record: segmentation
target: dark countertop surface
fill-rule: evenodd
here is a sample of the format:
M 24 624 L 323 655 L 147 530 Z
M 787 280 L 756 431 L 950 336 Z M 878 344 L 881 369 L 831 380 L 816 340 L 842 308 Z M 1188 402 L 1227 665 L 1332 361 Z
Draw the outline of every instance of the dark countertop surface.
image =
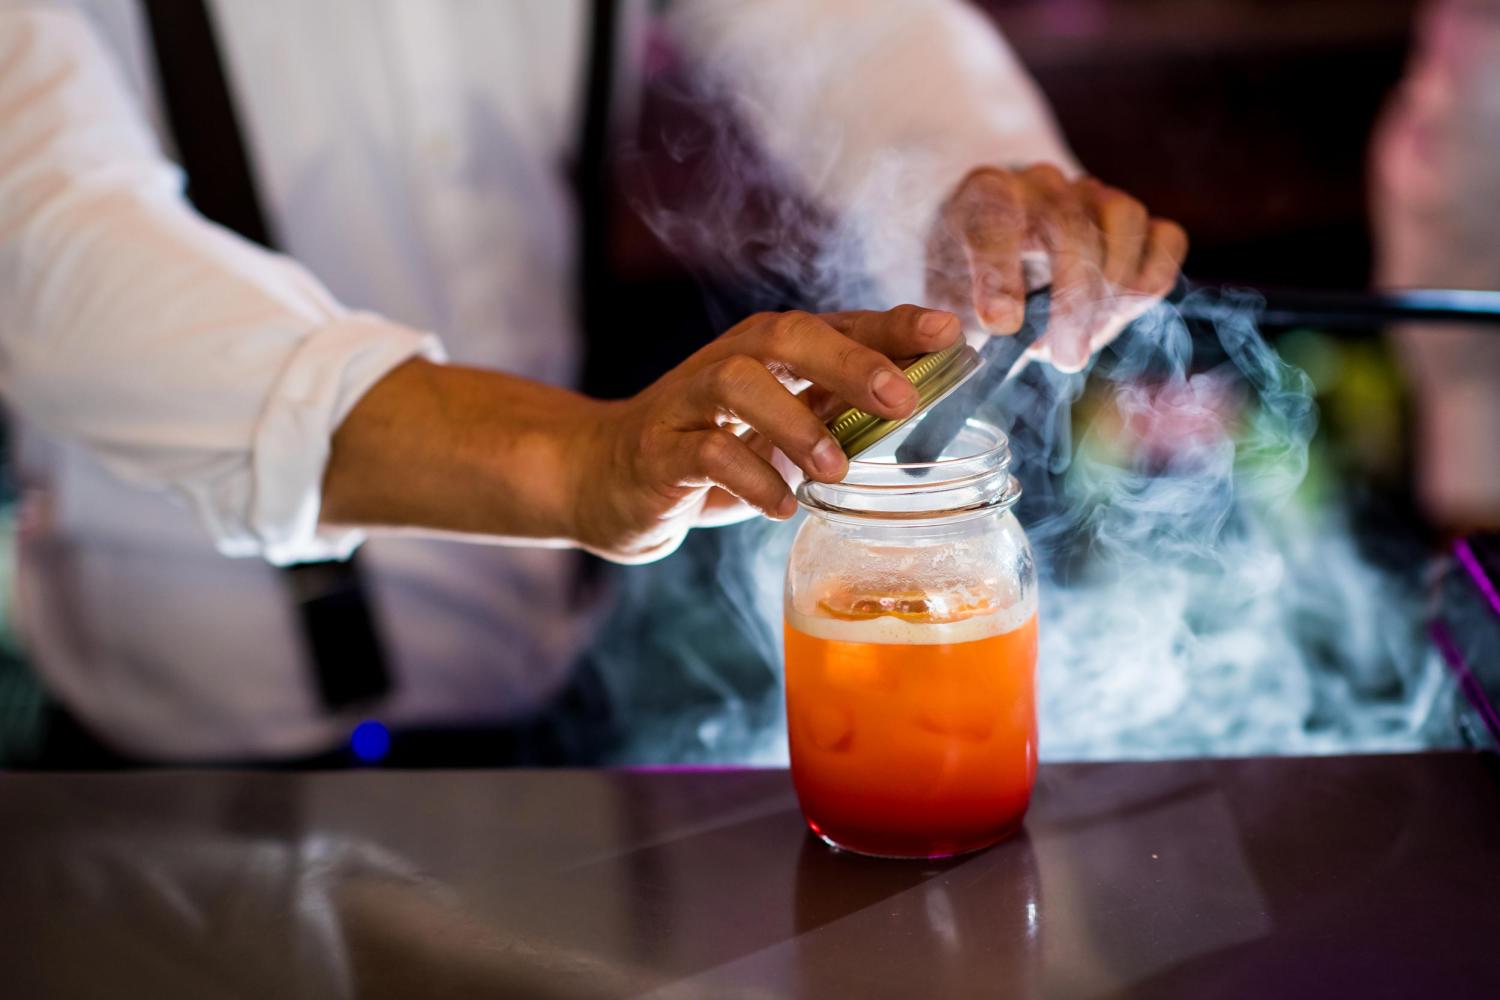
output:
M 441 996 L 1104 997 L 1500 997 L 1500 768 L 1486 755 L 1431 755 L 1044 766 L 1024 833 L 990 851 L 947 862 L 885 862 L 835 853 L 805 833 L 785 771 L 651 771 L 256 773 L 201 771 L 102 775 L 0 774 L 0 995 L 7 997 Z

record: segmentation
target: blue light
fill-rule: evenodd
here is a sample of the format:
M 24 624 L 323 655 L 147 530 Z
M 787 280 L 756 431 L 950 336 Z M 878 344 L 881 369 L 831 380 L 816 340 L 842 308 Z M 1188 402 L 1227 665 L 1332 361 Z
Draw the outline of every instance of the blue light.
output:
M 361 761 L 367 763 L 376 763 L 385 758 L 390 751 L 391 739 L 389 731 L 383 723 L 375 720 L 367 720 L 357 725 L 350 736 L 350 746 L 355 756 Z

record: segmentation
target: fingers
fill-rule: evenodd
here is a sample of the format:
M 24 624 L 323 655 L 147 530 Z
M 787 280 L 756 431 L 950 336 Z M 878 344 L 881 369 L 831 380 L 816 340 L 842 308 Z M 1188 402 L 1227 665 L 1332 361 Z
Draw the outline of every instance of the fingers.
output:
M 1055 366 L 1064 371 L 1080 371 L 1089 359 L 1091 334 L 1098 324 L 1098 313 L 1108 296 L 1103 277 L 1104 241 L 1080 187 L 1069 183 L 1054 167 L 1036 167 L 1024 173 L 1025 180 L 1035 195 L 1035 228 L 1052 261 L 1052 305 L 1047 329 L 1040 343 Z
M 718 487 L 713 487 L 709 491 L 695 525 L 697 527 L 721 527 L 739 523 L 756 516 L 757 512 L 737 497 Z
M 1163 296 L 1171 290 L 1187 254 L 1189 244 L 1187 235 L 1181 226 L 1168 220 L 1151 220 L 1143 263 L 1133 287 L 1138 291 L 1153 297 Z
M 689 391 L 689 403 L 700 413 L 728 413 L 757 430 L 760 436 L 780 450 L 810 478 L 831 482 L 838 482 L 847 473 L 847 460 L 841 448 L 821 420 L 759 361 L 746 355 L 734 355 L 705 369 L 694 381 Z
M 1151 222 L 1145 206 L 1120 190 L 1089 180 L 1086 184 L 1092 196 L 1103 242 L 1103 276 L 1111 290 L 1131 288 L 1143 265 L 1148 236 L 1148 228 Z
M 786 366 L 795 376 L 822 386 L 853 405 L 893 420 L 908 417 L 918 403 L 917 394 L 896 364 L 883 353 L 837 331 L 824 320 L 805 312 L 788 312 L 741 334 L 728 347 L 766 363 Z M 914 340 L 911 327 L 902 333 L 903 324 L 916 323 L 909 315 L 907 320 L 893 319 L 887 324 L 866 324 L 860 333 L 878 341 L 882 335 L 888 337 L 885 347 L 907 351 Z M 909 345 L 903 349 L 892 346 L 897 339 Z
M 951 232 L 947 221 L 949 214 L 947 209 L 929 234 L 926 246 L 924 287 L 925 301 L 940 304 L 955 311 L 960 315 L 962 325 L 971 328 L 979 328 L 983 326 L 973 308 L 973 284 L 967 251 L 956 234 Z
M 1171 288 L 1187 251 L 1187 237 L 1176 224 L 1151 217 L 1144 205 L 1126 193 L 1089 178 L 1071 180 L 1053 166 L 1043 164 L 1016 171 L 986 168 L 972 172 L 948 201 L 936 232 L 947 236 L 929 243 L 929 287 L 950 299 L 955 297 L 946 268 L 953 268 L 953 254 L 966 254 L 976 317 L 993 332 L 1011 332 L 1019 326 L 1024 310 L 1023 254 L 1040 250 L 1047 254 L 1052 283 L 1052 308 L 1048 326 L 1036 349 L 1062 370 L 1081 370 L 1093 352 L 1114 338 L 1129 320 L 1141 314 Z
M 852 311 L 820 314 L 819 318 L 840 333 L 891 358 L 905 359 L 944 349 L 956 342 L 961 334 L 961 324 L 954 314 L 946 311 L 925 309 L 914 305 L 902 305 L 886 311 Z
M 768 517 L 779 520 L 790 518 L 796 511 L 796 501 L 787 483 L 767 461 L 754 453 L 747 444 L 724 428 L 712 428 L 681 434 L 680 463 L 683 485 L 714 485 L 738 498 Z
M 652 444 L 652 480 L 671 517 L 686 513 L 696 502 L 699 518 L 733 516 L 729 495 L 770 517 L 784 520 L 795 512 L 796 502 L 787 480 L 796 481 L 798 469 L 809 478 L 833 482 L 847 474 L 848 460 L 823 423 L 834 396 L 888 418 L 908 417 L 917 404 L 917 393 L 888 354 L 910 356 L 950 346 L 961 334 L 954 314 L 906 306 L 887 312 L 848 312 L 820 317 L 798 312 L 752 316 L 659 383 L 656 398 L 667 401 L 655 421 L 652 439 L 673 444 Z M 793 394 L 785 383 L 794 377 L 814 383 L 804 399 Z M 754 430 L 743 439 L 722 426 L 735 420 Z M 709 497 L 714 499 L 714 514 L 704 512 Z
M 982 169 L 970 175 L 962 185 L 958 196 L 949 202 L 945 210 L 945 223 L 963 247 L 972 284 L 971 293 L 975 315 L 986 328 L 997 333 L 1015 333 L 1023 321 L 1025 288 L 1020 255 L 1027 228 L 1024 195 L 1012 174 L 992 169 Z
M 1142 261 L 1136 272 L 1121 285 L 1112 289 L 1114 300 L 1111 320 L 1102 328 L 1094 332 L 1092 348 L 1096 352 L 1115 338 L 1127 325 L 1143 315 L 1172 290 L 1188 250 L 1188 238 L 1180 226 L 1168 220 L 1149 221 L 1147 235 L 1143 240 Z

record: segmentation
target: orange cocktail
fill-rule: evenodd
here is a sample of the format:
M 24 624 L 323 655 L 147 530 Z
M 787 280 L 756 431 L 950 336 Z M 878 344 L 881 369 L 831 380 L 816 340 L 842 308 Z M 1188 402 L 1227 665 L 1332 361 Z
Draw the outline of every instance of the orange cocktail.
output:
M 792 775 L 809 826 L 829 843 L 861 853 L 901 857 L 939 857 L 981 848 L 1000 840 L 1018 827 L 1029 803 L 1036 767 L 1035 670 L 1038 628 L 1034 608 L 992 608 L 986 603 L 935 612 L 919 594 L 875 599 L 836 594 L 818 602 L 816 617 L 787 611 L 785 634 L 787 703 Z

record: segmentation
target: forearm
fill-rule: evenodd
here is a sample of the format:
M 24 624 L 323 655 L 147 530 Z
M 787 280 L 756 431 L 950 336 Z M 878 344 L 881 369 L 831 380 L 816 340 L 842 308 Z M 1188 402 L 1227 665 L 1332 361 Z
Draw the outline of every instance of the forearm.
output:
M 578 540 L 574 517 L 578 492 L 589 487 L 586 456 L 607 404 L 561 389 L 496 372 L 412 360 L 394 369 L 357 403 L 335 433 L 323 485 L 323 523 L 464 533 L 502 539 L 570 543 Z

